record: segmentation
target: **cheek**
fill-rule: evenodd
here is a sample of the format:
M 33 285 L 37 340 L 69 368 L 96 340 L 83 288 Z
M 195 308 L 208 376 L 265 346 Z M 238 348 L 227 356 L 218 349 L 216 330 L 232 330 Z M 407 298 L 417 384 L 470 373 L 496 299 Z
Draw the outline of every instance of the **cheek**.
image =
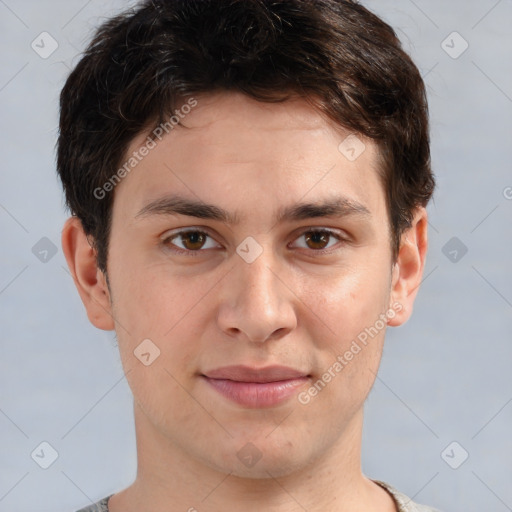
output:
M 188 276 L 179 276 L 172 273 L 172 269 L 167 265 L 160 265 L 146 266 L 140 265 L 136 272 L 130 272 L 125 268 L 119 267 L 114 274 L 113 287 L 115 294 L 113 298 L 116 317 L 129 331 L 139 336 L 162 339 L 170 335 L 175 328 L 184 320 L 194 316 L 196 307 L 201 301 L 209 287 L 208 280 L 205 276 L 192 278 Z
M 173 390 L 173 403 L 178 403 L 183 390 L 172 377 L 183 383 L 197 370 L 197 355 L 200 350 L 201 340 L 211 316 L 206 308 L 212 307 L 207 293 L 215 284 L 216 280 L 203 276 L 190 277 L 174 275 L 168 265 L 140 265 L 137 272 L 129 273 L 126 264 L 117 266 L 112 276 L 112 288 L 114 292 L 114 315 L 118 324 L 116 328 L 119 344 L 119 349 L 124 370 L 130 373 L 127 377 L 135 397 L 141 403 L 152 402 L 155 389 L 160 389 L 165 381 L 163 393 Z M 150 352 L 151 365 L 146 367 L 136 355 Z M 145 346 L 143 352 L 139 347 Z
M 381 314 L 385 312 L 389 301 L 390 285 L 390 270 L 381 263 L 375 262 L 374 264 L 356 265 L 340 268 L 339 272 L 334 271 L 320 279 L 316 277 L 305 278 L 301 287 L 301 299 L 310 309 L 312 314 L 316 314 L 325 324 L 332 336 L 337 340 L 336 344 L 345 342 L 358 334 L 361 330 L 374 324 Z
M 313 323 L 315 316 L 319 317 L 325 327 L 321 331 L 311 329 L 309 338 L 315 342 L 318 355 L 315 378 L 320 379 L 317 388 L 322 397 L 317 404 L 326 403 L 352 405 L 355 409 L 363 402 L 374 381 L 381 357 L 386 325 L 385 315 L 388 308 L 390 277 L 390 271 L 377 261 L 374 265 L 366 264 L 360 268 L 354 267 L 349 270 L 345 269 L 337 278 L 325 279 L 320 287 L 318 279 L 313 281 L 302 289 L 304 301 L 311 310 L 309 317 Z
M 178 278 L 171 278 L 159 269 L 153 267 L 139 268 L 137 273 L 123 273 L 127 271 L 120 266 L 113 274 L 114 304 L 114 314 L 118 322 L 117 333 L 121 358 L 126 377 L 136 402 L 158 424 L 163 424 L 169 416 L 185 421 L 192 412 L 194 403 L 182 385 L 187 386 L 188 373 L 194 371 L 197 346 L 193 341 L 200 339 L 202 314 L 201 300 L 206 288 L 192 283 L 186 278 L 187 286 Z

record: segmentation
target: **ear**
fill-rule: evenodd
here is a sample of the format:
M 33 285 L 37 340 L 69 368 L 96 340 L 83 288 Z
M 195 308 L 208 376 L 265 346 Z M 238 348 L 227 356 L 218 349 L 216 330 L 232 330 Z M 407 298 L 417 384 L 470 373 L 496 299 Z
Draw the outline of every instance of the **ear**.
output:
M 396 315 L 388 320 L 388 326 L 399 326 L 406 322 L 412 314 L 414 301 L 418 292 L 424 269 L 428 244 L 427 231 L 428 221 L 426 209 L 420 206 L 415 212 L 411 226 L 402 234 L 397 259 L 393 267 L 390 300 L 390 307 L 395 311 Z
M 97 266 L 96 252 L 90 243 L 83 229 L 81 221 L 76 217 L 71 217 L 64 224 L 61 240 L 64 254 L 76 287 L 87 312 L 89 320 L 95 327 L 105 330 L 113 330 L 115 326 L 112 314 L 110 295 L 104 274 Z

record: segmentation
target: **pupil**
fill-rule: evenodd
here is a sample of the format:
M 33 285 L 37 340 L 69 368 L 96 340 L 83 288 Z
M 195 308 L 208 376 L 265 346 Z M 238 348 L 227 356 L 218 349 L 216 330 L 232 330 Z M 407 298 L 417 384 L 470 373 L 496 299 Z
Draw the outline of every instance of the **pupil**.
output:
M 308 239 L 314 244 L 320 244 L 325 245 L 327 242 L 328 234 L 324 232 L 313 232 L 309 234 Z
M 197 232 L 191 232 L 186 235 L 188 239 L 189 245 L 201 245 L 203 241 L 203 236 L 201 233 Z

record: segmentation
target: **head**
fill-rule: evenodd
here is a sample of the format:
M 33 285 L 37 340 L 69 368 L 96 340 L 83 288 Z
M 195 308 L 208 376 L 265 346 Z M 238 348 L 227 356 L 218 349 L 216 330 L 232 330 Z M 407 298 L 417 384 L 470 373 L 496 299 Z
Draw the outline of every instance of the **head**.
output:
M 361 409 L 378 370 L 386 325 L 399 325 L 409 318 L 422 274 L 426 249 L 426 206 L 435 185 L 430 167 L 427 104 L 422 78 L 389 26 L 356 2 L 345 0 L 153 0 L 102 25 L 62 89 L 58 167 L 72 215 L 63 232 L 63 248 L 91 322 L 101 329 L 116 329 L 123 364 L 137 404 L 148 427 L 172 440 L 190 455 L 218 469 L 256 476 L 288 472 L 317 457 L 340 439 L 340 433 L 360 426 Z M 304 371 L 307 380 L 293 399 L 265 409 L 237 406 L 210 388 L 202 376 L 216 368 L 229 365 L 267 366 L 280 364 Z M 236 454 L 249 441 L 263 453 L 262 463 L 248 469 Z M 143 350 L 154 355 L 146 366 L 135 356 L 144 339 Z M 279 420 L 292 411 L 290 418 L 276 429 Z M 217 444 L 200 440 L 215 437 Z

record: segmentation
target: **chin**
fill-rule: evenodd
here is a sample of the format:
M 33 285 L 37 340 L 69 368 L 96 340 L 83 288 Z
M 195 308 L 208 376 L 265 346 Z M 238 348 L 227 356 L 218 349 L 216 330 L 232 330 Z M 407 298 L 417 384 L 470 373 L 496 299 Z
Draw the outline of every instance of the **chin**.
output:
M 215 458 L 215 454 L 211 454 L 207 462 L 213 469 L 225 473 L 230 473 L 232 477 L 258 479 L 266 479 L 274 477 L 285 477 L 303 469 L 309 462 L 308 457 L 303 448 L 295 447 L 295 454 L 290 442 L 282 442 L 279 446 L 263 438 L 254 442 L 245 440 L 241 441 L 235 438 L 230 446 L 224 446 L 224 451 Z

